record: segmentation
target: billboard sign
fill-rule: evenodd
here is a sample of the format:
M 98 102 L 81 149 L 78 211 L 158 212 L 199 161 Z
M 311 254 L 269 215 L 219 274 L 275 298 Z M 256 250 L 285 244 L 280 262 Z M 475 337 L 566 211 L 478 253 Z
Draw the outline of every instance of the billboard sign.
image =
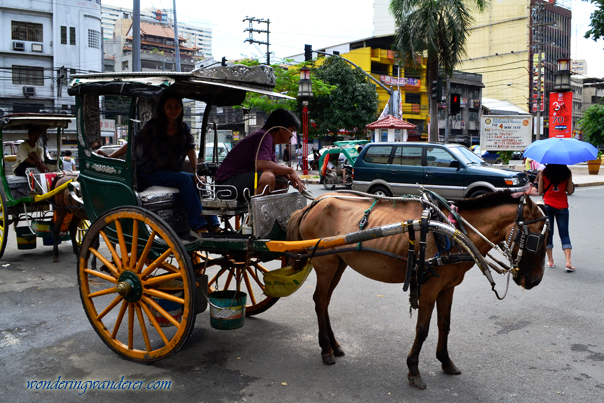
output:
M 573 93 L 569 91 L 570 92 L 551 92 L 550 95 L 549 138 L 572 138 L 572 101 Z
M 483 115 L 481 118 L 480 144 L 481 150 L 494 151 L 522 151 L 531 144 L 532 117 L 524 115 L 503 116 L 497 115 Z

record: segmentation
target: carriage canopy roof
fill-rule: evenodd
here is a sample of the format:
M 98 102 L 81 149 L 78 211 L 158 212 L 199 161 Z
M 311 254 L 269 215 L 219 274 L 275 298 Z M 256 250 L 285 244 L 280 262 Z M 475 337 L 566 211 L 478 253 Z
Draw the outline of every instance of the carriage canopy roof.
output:
M 43 126 L 50 129 L 55 128 L 66 128 L 75 117 L 73 115 L 65 114 L 32 113 L 19 113 L 17 114 L 9 114 L 0 118 L 0 129 L 21 130 L 26 130 L 33 125 Z
M 211 103 L 216 106 L 227 106 L 238 105 L 242 103 L 248 91 L 262 94 L 278 98 L 295 99 L 286 95 L 280 94 L 272 91 L 276 83 L 272 68 L 263 65 L 251 67 L 242 65 L 234 65 L 197 69 L 191 72 L 182 73 L 178 72 L 137 72 L 103 73 L 80 75 L 74 75 L 70 83 L 68 93 L 73 96 L 87 94 L 134 96 L 144 98 L 156 98 L 167 90 L 175 91 L 185 98 Z

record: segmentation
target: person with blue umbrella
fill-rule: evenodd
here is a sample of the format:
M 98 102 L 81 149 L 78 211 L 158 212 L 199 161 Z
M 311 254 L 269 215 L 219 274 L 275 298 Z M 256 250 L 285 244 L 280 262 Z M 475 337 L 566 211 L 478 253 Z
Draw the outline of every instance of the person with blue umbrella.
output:
M 534 141 L 524 152 L 524 156 L 546 165 L 539 178 L 538 188 L 539 194 L 542 194 L 550 223 L 550 229 L 547 244 L 548 267 L 555 267 L 553 256 L 553 244 L 554 222 L 557 223 L 559 233 L 566 261 L 566 270 L 570 272 L 576 271 L 571 261 L 571 251 L 572 247 L 569 235 L 569 223 L 568 196 L 574 192 L 574 185 L 572 181 L 572 173 L 567 166 L 597 158 L 598 150 L 592 144 L 574 139 L 566 138 L 548 138 L 550 139 Z

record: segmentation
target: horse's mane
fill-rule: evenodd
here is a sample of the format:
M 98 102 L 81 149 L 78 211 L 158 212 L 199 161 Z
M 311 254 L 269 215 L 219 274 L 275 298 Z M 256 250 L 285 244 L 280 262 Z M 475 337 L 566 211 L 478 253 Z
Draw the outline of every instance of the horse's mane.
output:
M 508 189 L 492 192 L 473 198 L 458 200 L 455 204 L 462 210 L 476 210 L 495 207 L 512 204 L 514 205 L 518 205 L 520 198 L 512 197 L 512 192 Z

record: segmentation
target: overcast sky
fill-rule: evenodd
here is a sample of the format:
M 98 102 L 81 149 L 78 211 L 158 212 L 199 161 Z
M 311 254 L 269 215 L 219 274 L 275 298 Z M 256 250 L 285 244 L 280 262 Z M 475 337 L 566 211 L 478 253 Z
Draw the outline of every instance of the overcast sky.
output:
M 248 17 L 270 20 L 270 34 L 269 41 L 272 61 L 303 52 L 305 44 L 311 44 L 315 49 L 373 36 L 373 0 L 312 0 L 292 1 L 262 0 L 258 1 L 242 0 L 213 1 L 201 0 L 177 0 L 176 5 L 178 22 L 207 26 L 213 30 L 213 57 L 219 61 L 224 55 L 228 59 L 235 59 L 243 56 L 253 56 L 264 59 L 266 50 L 266 45 L 252 45 L 243 42 L 250 36 L 244 30 L 249 27 L 249 23 L 242 20 Z M 604 78 L 604 41 L 595 42 L 582 37 L 588 28 L 591 13 L 594 9 L 593 4 L 578 0 L 561 0 L 572 5 L 573 16 L 571 54 L 572 59 L 587 59 L 588 76 Z M 149 7 L 157 9 L 172 9 L 174 0 L 140 0 L 142 9 Z M 132 3 L 128 0 L 102 0 L 104 5 L 120 6 L 132 8 Z M 253 33 L 254 40 L 266 42 L 266 34 Z M 254 29 L 266 29 L 266 24 L 254 24 Z

